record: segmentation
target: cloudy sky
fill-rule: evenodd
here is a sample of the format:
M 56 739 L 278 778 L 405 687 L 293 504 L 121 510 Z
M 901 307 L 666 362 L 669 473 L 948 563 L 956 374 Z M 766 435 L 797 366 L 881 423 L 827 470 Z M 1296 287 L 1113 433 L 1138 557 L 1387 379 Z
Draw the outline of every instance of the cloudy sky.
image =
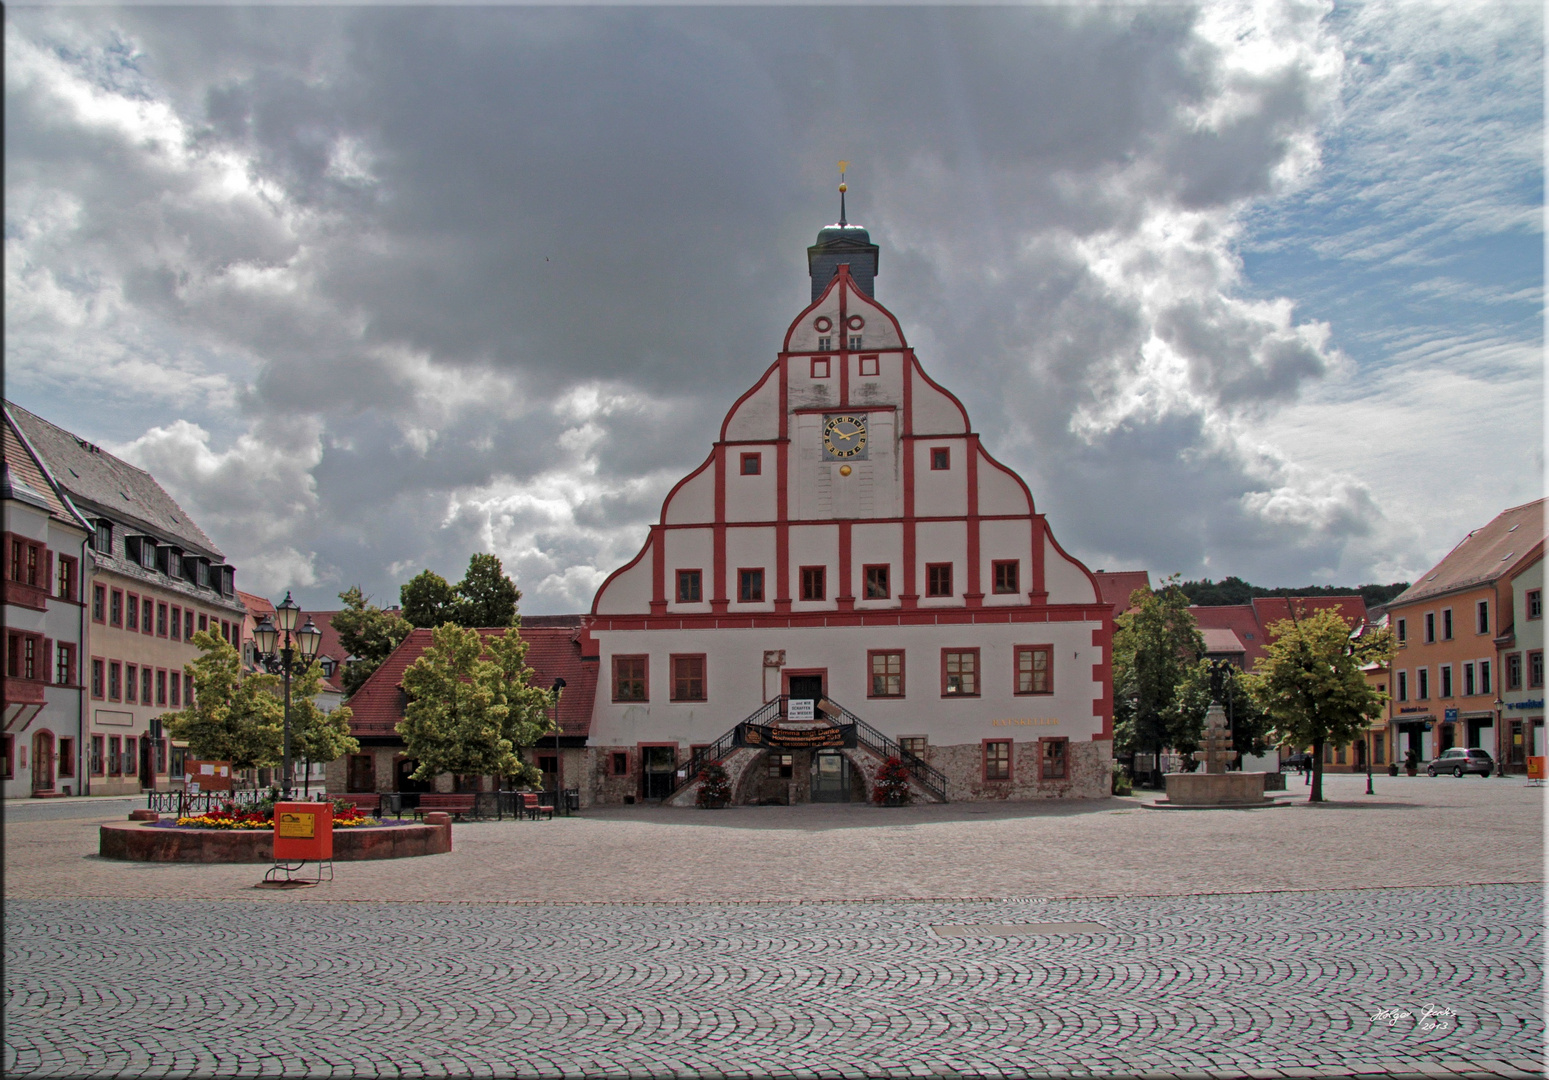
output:
M 1092 566 L 1290 584 L 1410 580 L 1497 511 L 1541 495 L 1543 467 L 1543 25 L 1539 4 L 1257 2 L 1194 6 L 880 7 L 7 7 L 5 29 L 6 396 L 154 472 L 238 566 L 240 586 L 326 609 L 353 582 L 385 601 L 425 566 L 456 579 L 474 550 L 499 553 L 534 613 L 584 610 L 601 578 L 637 551 L 668 487 L 702 460 L 728 406 L 767 366 L 808 295 L 804 247 L 837 215 L 835 162 L 851 160 L 849 212 L 882 247 L 877 297 L 897 314 L 930 373 L 962 397 L 991 451 L 1023 473 L 1062 543 Z

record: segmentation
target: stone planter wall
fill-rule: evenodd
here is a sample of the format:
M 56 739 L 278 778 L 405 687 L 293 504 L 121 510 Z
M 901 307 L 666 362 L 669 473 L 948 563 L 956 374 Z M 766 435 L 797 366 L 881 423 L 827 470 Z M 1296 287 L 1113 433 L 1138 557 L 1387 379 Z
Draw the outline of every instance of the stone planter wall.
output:
M 222 830 L 166 828 L 140 821 L 103 824 L 99 832 L 99 855 L 104 858 L 134 861 L 216 863 L 273 863 L 273 830 Z M 444 853 L 451 851 L 451 824 L 410 824 L 371 828 L 335 830 L 333 838 L 334 861 L 402 858 Z

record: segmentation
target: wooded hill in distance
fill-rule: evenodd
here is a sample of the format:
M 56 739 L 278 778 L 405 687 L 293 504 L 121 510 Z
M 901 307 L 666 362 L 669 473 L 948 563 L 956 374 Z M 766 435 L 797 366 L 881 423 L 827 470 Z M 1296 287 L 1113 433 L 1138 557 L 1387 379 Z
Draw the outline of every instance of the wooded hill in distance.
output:
M 1409 587 L 1409 583 L 1367 584 L 1354 587 L 1315 586 L 1269 588 L 1252 585 L 1233 575 L 1217 583 L 1209 579 L 1181 582 L 1180 587 L 1192 605 L 1217 606 L 1246 604 L 1256 597 L 1319 596 L 1361 594 L 1368 608 L 1388 603 Z

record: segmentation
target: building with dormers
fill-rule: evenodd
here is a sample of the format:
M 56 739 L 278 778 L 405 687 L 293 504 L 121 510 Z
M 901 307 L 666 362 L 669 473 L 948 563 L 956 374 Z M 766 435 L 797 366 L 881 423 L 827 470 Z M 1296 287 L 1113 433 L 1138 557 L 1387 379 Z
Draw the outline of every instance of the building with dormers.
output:
M 599 659 L 599 683 L 588 738 L 591 802 L 690 797 L 700 763 L 721 760 L 733 778 L 735 802 L 859 801 L 868 797 L 877 766 L 888 756 L 903 755 L 923 797 L 957 800 L 1108 796 L 1112 746 L 1110 652 L 1113 610 L 1090 570 L 1062 550 L 1022 478 L 990 456 L 959 400 L 928 375 L 897 318 L 873 298 L 879 251 L 865 230 L 840 220 L 808 250 L 813 302 L 793 320 L 774 362 L 731 407 L 704 462 L 672 489 L 638 556 L 605 580 L 594 598 L 583 648 Z
M 149 473 L 7 401 L 6 420 L 90 529 L 80 595 L 86 618 L 85 645 L 76 665 L 86 693 L 86 718 L 77 793 L 124 794 L 168 786 L 182 775 L 182 751 L 158 730 L 160 715 L 182 709 L 188 686 L 185 668 L 199 653 L 190 639 L 200 629 L 219 633 L 240 650 L 244 609 L 236 594 L 235 571 L 214 544 Z

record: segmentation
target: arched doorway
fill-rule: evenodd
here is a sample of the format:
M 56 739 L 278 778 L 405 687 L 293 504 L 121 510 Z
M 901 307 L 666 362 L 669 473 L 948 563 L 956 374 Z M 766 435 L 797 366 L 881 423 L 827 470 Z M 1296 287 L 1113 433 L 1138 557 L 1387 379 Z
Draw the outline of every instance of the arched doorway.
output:
M 39 731 L 34 735 L 32 747 L 32 790 L 36 793 L 53 791 L 55 774 L 55 761 L 54 738 L 51 732 Z

